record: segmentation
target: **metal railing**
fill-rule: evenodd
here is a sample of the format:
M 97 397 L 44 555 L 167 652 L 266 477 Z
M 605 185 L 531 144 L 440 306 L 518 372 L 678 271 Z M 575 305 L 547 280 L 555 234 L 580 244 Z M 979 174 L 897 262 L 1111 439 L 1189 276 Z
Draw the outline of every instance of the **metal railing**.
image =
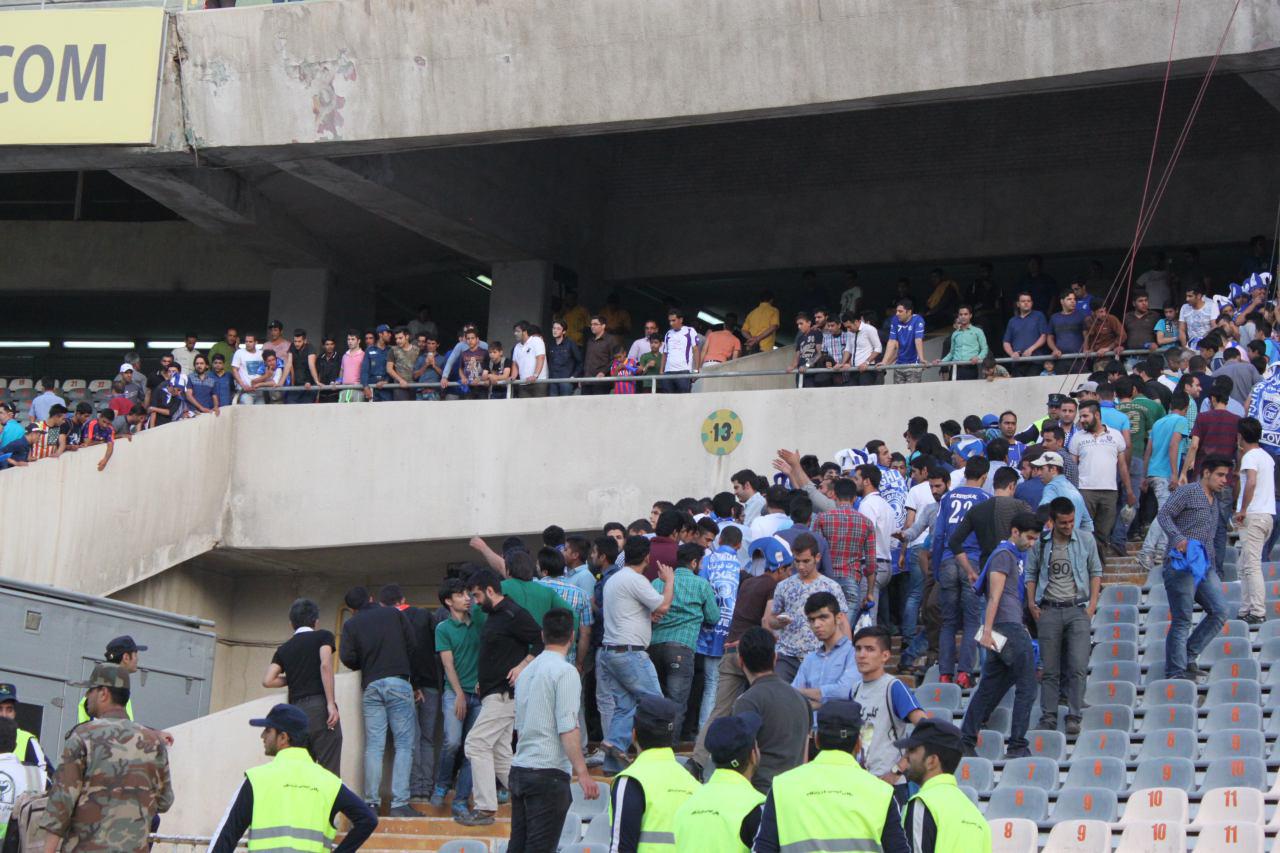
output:
M 507 400 L 519 395 L 517 389 L 540 386 L 561 385 L 585 386 L 630 383 L 647 389 L 645 393 L 659 394 L 659 385 L 708 380 L 795 376 L 797 389 L 804 387 L 804 378 L 821 375 L 846 376 L 874 373 L 887 375 L 897 371 L 924 371 L 932 369 L 949 372 L 948 381 L 977 381 L 958 379 L 959 367 L 981 368 L 981 363 L 939 361 L 910 364 L 872 365 L 864 369 L 814 368 L 735 371 L 709 371 L 623 376 L 548 378 L 529 381 L 517 379 L 470 385 L 454 382 L 416 382 L 403 384 L 391 381 L 368 385 L 353 384 L 309 385 L 275 387 L 250 391 L 236 390 L 235 396 L 279 393 L 286 394 L 315 394 L 368 389 L 374 392 L 375 400 L 379 391 L 449 390 L 455 388 L 481 389 L 504 388 Z M 1115 356 L 1115 351 L 1066 353 L 1057 356 L 1043 355 L 997 358 L 995 362 L 1002 365 L 1040 363 L 1048 361 L 1071 362 Z M 1148 355 L 1159 350 L 1135 349 L 1121 351 L 1121 357 Z

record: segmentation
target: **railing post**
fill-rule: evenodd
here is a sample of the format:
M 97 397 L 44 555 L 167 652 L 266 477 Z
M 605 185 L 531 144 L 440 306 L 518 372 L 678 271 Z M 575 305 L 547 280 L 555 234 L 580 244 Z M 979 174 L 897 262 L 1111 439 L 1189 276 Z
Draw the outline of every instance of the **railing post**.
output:
M 950 371 L 950 381 L 954 382 L 957 381 L 957 363 L 952 363 Z
M 512 382 L 508 379 L 506 386 L 506 399 L 512 399 L 513 395 L 513 386 Z
M 796 372 L 796 385 L 797 389 L 803 389 L 803 379 L 804 375 L 802 371 L 798 370 Z

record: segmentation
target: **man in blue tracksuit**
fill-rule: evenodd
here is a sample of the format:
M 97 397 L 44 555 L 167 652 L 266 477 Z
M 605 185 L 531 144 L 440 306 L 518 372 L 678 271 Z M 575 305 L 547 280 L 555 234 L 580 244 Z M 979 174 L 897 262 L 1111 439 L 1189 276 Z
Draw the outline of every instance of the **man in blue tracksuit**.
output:
M 971 687 L 976 655 L 976 634 L 981 618 L 981 602 L 972 589 L 973 578 L 959 566 L 948 544 L 952 532 L 972 507 L 990 498 L 982 486 L 989 471 L 989 461 L 981 456 L 974 456 L 966 462 L 964 471 L 965 483 L 950 491 L 942 498 L 932 534 L 931 562 L 939 589 L 939 604 L 943 619 L 939 637 L 939 652 L 938 661 L 941 679 L 945 683 L 956 683 L 964 687 Z M 964 549 L 972 565 L 980 565 L 980 551 L 976 536 L 972 534 L 965 540 Z M 960 642 L 957 667 L 956 631 L 963 625 L 963 638 Z

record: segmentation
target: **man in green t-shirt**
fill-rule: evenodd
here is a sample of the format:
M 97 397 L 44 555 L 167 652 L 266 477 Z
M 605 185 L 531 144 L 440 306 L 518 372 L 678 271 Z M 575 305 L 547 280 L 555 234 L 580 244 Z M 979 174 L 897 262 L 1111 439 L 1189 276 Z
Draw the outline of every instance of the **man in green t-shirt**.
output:
M 453 779 L 456 762 L 460 762 L 453 805 L 454 814 L 465 813 L 468 809 L 467 802 L 471 792 L 471 768 L 460 749 L 482 705 L 477 694 L 478 664 L 482 622 L 472 619 L 472 602 L 461 578 L 448 578 L 439 590 L 439 600 L 449 613 L 449 618 L 440 622 L 435 628 L 435 649 L 439 653 L 446 680 L 441 706 L 444 725 L 443 744 L 439 755 L 435 786 L 430 803 L 438 807 L 443 805 Z
M 1163 407 L 1157 402 L 1145 397 L 1130 377 L 1121 377 L 1113 384 L 1117 401 L 1116 409 L 1129 419 L 1131 447 L 1130 458 L 1130 482 L 1141 485 L 1146 475 L 1144 456 L 1151 429 L 1164 414 Z M 1122 509 L 1119 514 L 1111 536 L 1111 545 L 1124 550 L 1131 528 L 1138 534 L 1134 524 L 1139 515 L 1127 520 Z M 1154 495 L 1148 501 L 1154 503 Z

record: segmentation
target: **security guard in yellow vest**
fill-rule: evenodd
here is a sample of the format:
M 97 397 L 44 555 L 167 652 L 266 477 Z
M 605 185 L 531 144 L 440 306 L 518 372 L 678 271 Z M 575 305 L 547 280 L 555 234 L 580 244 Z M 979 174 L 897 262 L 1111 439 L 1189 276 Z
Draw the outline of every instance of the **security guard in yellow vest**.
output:
M 106 663 L 117 664 L 132 676 L 139 670 L 138 653 L 147 650 L 148 646 L 138 645 L 130 635 L 124 635 L 112 639 L 107 644 L 104 657 Z M 86 702 L 83 698 L 78 707 L 78 723 L 87 722 L 90 718 Z M 126 715 L 130 720 L 135 719 L 130 699 L 125 709 Z M 172 746 L 172 738 L 165 734 L 166 742 Z
M 680 710 L 677 704 L 659 695 L 646 694 L 639 697 L 634 722 L 634 734 L 641 751 L 635 760 L 615 778 L 610 799 L 611 838 L 610 853 L 673 853 L 675 845 L 675 815 L 679 808 L 700 787 L 692 774 L 676 761 L 674 753 L 675 721 Z
M 747 711 L 737 715 L 724 717 L 711 722 L 705 736 L 705 745 L 713 760 L 716 768 L 709 780 L 683 803 L 675 815 L 675 853 L 745 853 L 749 850 L 758 830 L 764 797 L 750 782 L 759 761 L 759 751 L 756 740 L 763 721 L 755 712 Z
M 904 827 L 912 853 L 992 853 L 992 839 L 990 827 L 978 809 L 959 788 L 954 775 L 963 755 L 963 736 L 961 730 L 949 723 L 935 720 L 924 720 L 917 724 L 911 735 L 894 743 L 907 758 L 906 778 L 920 788 L 908 802 L 904 816 Z
M 34 733 L 18 728 L 16 745 L 13 751 L 22 763 L 41 768 L 46 777 L 45 782 L 53 776 L 53 766 Z M 16 720 L 17 714 L 18 693 L 13 683 L 0 683 L 0 717 Z
M 331 847 L 335 833 L 333 819 L 340 811 L 353 825 L 342 842 L 332 849 L 336 853 L 358 850 L 378 825 L 378 818 L 363 800 L 343 784 L 339 778 L 314 762 L 307 750 L 308 717 L 303 710 L 294 705 L 276 704 L 265 718 L 251 719 L 249 725 L 264 728 L 262 736 L 265 754 L 275 758 L 270 763 L 249 769 L 243 783 L 208 849 L 209 853 L 234 853 L 237 843 L 248 830 L 248 850 L 287 850 L 302 853 L 326 853 Z
M 831 700 L 817 710 L 814 737 L 819 752 L 811 762 L 776 776 L 762 812 L 760 828 L 752 848 L 757 853 L 778 853 L 783 850 L 820 850 L 826 853 L 861 853 L 873 850 L 888 853 L 910 853 L 892 786 L 867 772 L 855 762 L 863 720 L 860 704 L 850 700 Z

